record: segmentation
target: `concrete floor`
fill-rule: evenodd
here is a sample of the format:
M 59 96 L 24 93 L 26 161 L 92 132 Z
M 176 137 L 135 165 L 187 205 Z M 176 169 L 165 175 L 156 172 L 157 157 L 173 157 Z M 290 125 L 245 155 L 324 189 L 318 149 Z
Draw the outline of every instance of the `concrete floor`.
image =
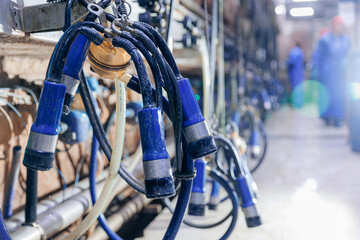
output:
M 352 152 L 348 143 L 347 132 L 346 128 L 325 127 L 322 121 L 317 118 L 305 117 L 304 111 L 296 112 L 287 106 L 272 115 L 266 125 L 269 138 L 269 150 L 264 163 L 254 175 L 261 194 L 258 204 L 263 221 L 263 226 L 253 229 L 247 229 L 241 213 L 236 228 L 229 239 L 264 240 L 320 240 L 324 239 L 331 240 L 360 240 L 360 234 L 360 173 L 360 155 Z M 177 239 L 206 240 L 218 239 L 227 228 L 228 222 L 214 229 L 202 230 L 194 229 L 184 225 L 180 229 Z M 144 239 L 161 239 L 171 216 L 168 211 L 164 211 L 146 228 Z

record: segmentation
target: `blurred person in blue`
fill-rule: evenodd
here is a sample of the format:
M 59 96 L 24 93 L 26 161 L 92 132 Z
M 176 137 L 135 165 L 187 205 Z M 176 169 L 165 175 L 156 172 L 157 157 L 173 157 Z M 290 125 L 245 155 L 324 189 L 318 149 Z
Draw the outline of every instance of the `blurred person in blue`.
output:
M 333 125 L 339 127 L 345 119 L 346 82 L 345 79 L 345 70 L 344 65 L 345 59 L 350 48 L 350 40 L 344 33 L 344 24 L 342 19 L 338 16 L 337 16 L 332 19 L 330 32 L 324 35 L 320 40 L 318 46 L 318 73 L 319 81 L 326 88 L 329 100 L 327 108 L 320 112 L 322 120 L 323 118 L 327 125 Z M 319 97 L 320 102 L 324 96 L 320 95 Z
M 287 61 L 288 75 L 289 77 L 292 95 L 292 104 L 294 108 L 301 108 L 303 105 L 303 101 L 304 95 L 301 83 L 304 81 L 305 75 L 305 66 L 304 55 L 303 51 L 299 42 L 295 42 L 294 46 L 290 51 Z

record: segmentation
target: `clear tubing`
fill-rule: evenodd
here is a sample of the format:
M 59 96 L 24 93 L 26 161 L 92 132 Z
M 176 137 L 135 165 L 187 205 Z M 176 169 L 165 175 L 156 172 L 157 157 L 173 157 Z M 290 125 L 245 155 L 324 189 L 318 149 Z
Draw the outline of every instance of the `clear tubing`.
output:
M 117 99 L 116 100 L 116 116 L 117 114 L 115 146 L 111 158 L 108 175 L 105 181 L 104 187 L 100 195 L 98 200 L 90 211 L 86 218 L 77 226 L 78 227 L 63 239 L 66 240 L 71 240 L 78 239 L 81 235 L 85 233 L 90 226 L 95 222 L 102 211 L 107 207 L 111 200 L 113 194 L 113 190 L 116 183 L 119 179 L 117 172 L 120 166 L 122 155 L 124 143 L 125 130 L 126 108 L 126 103 L 125 84 L 116 79 L 115 86 Z

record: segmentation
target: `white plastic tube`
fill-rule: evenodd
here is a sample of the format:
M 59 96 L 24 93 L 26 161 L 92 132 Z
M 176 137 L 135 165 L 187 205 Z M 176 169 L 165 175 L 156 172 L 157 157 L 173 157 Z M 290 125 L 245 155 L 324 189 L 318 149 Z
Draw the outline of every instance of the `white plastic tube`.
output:
M 201 59 L 202 65 L 203 87 L 203 96 L 204 116 L 207 123 L 210 123 L 210 119 L 213 113 L 212 111 L 213 101 L 213 96 L 211 96 L 211 93 L 213 93 L 211 82 L 211 78 L 210 65 L 208 49 L 207 42 L 204 36 L 202 37 L 201 38 L 200 45 Z
M 105 181 L 104 187 L 99 197 L 94 206 L 86 217 L 69 235 L 64 238 L 64 240 L 76 240 L 87 231 L 90 226 L 94 223 L 101 212 L 107 207 L 111 200 L 113 194 L 113 190 L 116 183 L 120 178 L 117 173 L 120 166 L 124 143 L 125 129 L 126 109 L 126 105 L 125 84 L 116 79 L 115 83 L 116 97 L 116 129 L 115 146 L 111 158 L 108 175 Z

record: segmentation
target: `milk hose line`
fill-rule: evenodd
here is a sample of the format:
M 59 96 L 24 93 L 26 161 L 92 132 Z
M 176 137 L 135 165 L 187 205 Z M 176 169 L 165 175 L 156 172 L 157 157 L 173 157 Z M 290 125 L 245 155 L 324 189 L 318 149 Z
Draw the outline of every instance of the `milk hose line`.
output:
M 138 40 L 151 52 L 155 59 L 158 63 L 160 70 L 164 78 L 166 89 L 168 91 L 172 90 L 175 97 L 175 104 L 171 98 L 170 102 L 178 112 L 182 112 L 181 108 L 179 109 L 175 108 L 178 106 L 182 106 L 178 103 L 181 102 L 180 95 L 177 84 L 176 79 L 182 78 L 177 67 L 174 59 L 170 51 L 161 35 L 155 30 L 150 26 L 146 25 L 142 25 L 143 23 L 134 22 L 129 24 L 125 29 Z M 157 40 L 155 43 L 150 36 L 154 36 Z M 156 47 L 157 42 L 159 47 L 162 56 L 159 52 Z M 117 25 L 122 26 L 119 22 Z M 155 32 L 150 32 L 153 30 Z
M 0 91 L 0 95 L 4 95 L 0 97 L 4 97 L 9 96 L 14 98 L 21 99 L 25 100 L 25 97 L 18 94 L 17 94 L 10 92 L 5 91 L 1 91 L 1 88 Z
M 191 227 L 202 229 L 207 229 L 215 227 L 220 225 L 226 221 L 227 219 L 233 215 L 233 211 L 230 211 L 225 217 L 218 221 L 214 223 L 206 224 L 198 224 L 193 222 L 193 221 L 186 219 L 183 220 L 183 223 Z M 226 187 L 222 184 L 225 182 L 219 182 L 225 189 L 227 191 L 228 195 L 228 196 L 224 198 L 225 200 L 233 198 L 234 192 L 231 188 Z M 163 202 L 165 205 L 170 211 L 172 214 L 174 211 L 174 210 L 169 199 L 164 199 Z M 238 205 L 233 205 L 233 208 L 238 208 Z M 231 191 L 229 191 L 227 190 L 231 189 Z M 213 171 L 217 171 L 215 170 L 210 170 Z M 229 186 L 229 183 L 226 184 Z
M 95 44 L 99 45 L 103 42 L 104 38 L 99 32 L 104 33 L 105 27 L 99 24 L 92 22 L 81 22 L 73 25 L 64 33 L 58 42 L 52 55 L 47 69 L 46 75 L 46 79 L 54 82 L 61 83 L 63 71 L 65 64 L 65 62 L 71 46 L 78 34 L 82 34 L 83 35 Z
M 37 106 L 39 102 L 38 99 L 33 91 L 29 88 L 21 86 L 15 86 L 14 89 L 21 89 L 27 92 L 31 95 L 33 99 L 36 104 Z
M 181 180 L 181 184 L 178 196 L 178 200 L 175 209 L 174 213 L 168 226 L 167 230 L 163 239 L 168 240 L 174 240 L 178 232 L 183 219 L 189 201 L 192 184 L 192 179 Z M 183 134 L 182 136 L 183 140 L 182 145 L 184 152 L 183 159 L 184 157 L 184 163 L 182 167 L 182 172 L 188 173 L 194 171 L 194 162 L 190 155 L 186 141 Z M 170 106 L 168 100 L 163 96 L 163 102 L 164 112 L 169 116 L 171 121 L 170 112 Z M 139 89 L 138 81 L 135 80 L 130 82 L 129 81 L 128 87 L 136 92 L 140 92 L 140 87 Z M 135 79 L 137 78 L 133 76 L 134 80 Z
M 27 129 L 27 125 L 25 120 L 24 119 L 21 114 L 15 106 L 5 99 L 1 97 L 0 96 L 0 101 L 4 102 L 5 104 L 11 108 L 20 119 L 22 123 L 27 134 L 28 136 L 29 134 L 29 133 Z
M 223 9 L 223 0 L 218 0 L 219 2 L 218 10 L 219 12 L 219 32 L 218 37 L 219 35 L 218 56 L 218 98 L 216 108 L 216 115 L 217 117 L 220 122 L 220 127 L 221 125 L 222 132 L 224 132 L 226 121 L 226 116 L 225 110 L 226 112 L 225 97 L 225 65 L 224 60 L 225 62 L 224 55 L 224 30 Z
M 93 135 L 92 149 L 91 152 L 89 176 L 90 184 L 90 190 L 92 202 L 94 205 L 97 199 L 96 190 L 96 182 L 97 160 L 97 152 L 99 149 L 99 144 L 97 140 L 95 135 Z M 116 234 L 109 226 L 107 222 L 103 213 L 101 213 L 98 218 L 99 223 L 106 233 L 111 240 L 120 240 L 123 239 Z M 129 166 L 128 167 L 129 170 L 132 171 L 142 159 L 142 153 L 141 146 L 140 144 L 134 154 L 130 156 L 128 160 L 131 161 Z M 123 180 L 120 182 L 124 182 Z
M 172 107 L 170 108 L 171 112 L 170 112 L 172 119 L 176 119 L 178 120 L 173 122 L 174 129 L 176 142 L 176 156 L 178 165 L 181 165 L 181 153 L 180 155 L 181 150 L 179 146 L 181 145 L 181 139 L 180 139 L 182 128 L 181 130 L 182 122 L 182 108 L 180 95 L 173 71 L 168 69 L 164 62 L 163 57 L 159 54 L 153 41 L 151 37 L 152 35 L 148 30 L 143 25 L 140 32 L 137 28 L 134 30 L 128 27 L 125 28 L 133 35 L 137 38 L 135 39 L 141 41 L 141 44 L 145 45 L 152 54 L 157 63 L 160 68 L 162 74 L 165 81 L 165 88 L 169 96 L 175 96 L 174 98 L 170 98 L 170 103 Z M 133 38 L 123 32 L 118 31 L 116 27 L 112 27 L 113 31 L 131 41 L 135 46 L 140 44 L 140 42 L 135 43 Z M 113 25 L 119 26 L 123 29 L 126 27 L 115 19 L 113 21 Z M 142 46 L 138 47 L 141 52 L 145 51 Z M 160 35 L 159 41 L 164 41 Z M 161 84 L 157 84 L 157 79 L 155 79 L 156 86 Z M 161 90 L 161 88 L 156 87 L 157 91 Z M 161 100 L 158 97 L 157 102 Z M 157 96 L 161 96 L 158 93 Z
M 156 101 L 157 107 L 161 108 L 162 110 L 162 87 L 163 77 L 156 62 L 155 63 L 155 59 L 147 50 L 142 44 L 127 32 L 121 31 L 116 32 L 122 37 L 130 41 L 141 53 L 144 57 L 148 63 L 149 65 L 154 78 L 156 93 L 155 92 L 156 97 Z
M 170 113 L 173 119 L 177 119 L 173 123 L 175 133 L 176 145 L 176 156 L 179 156 L 181 141 L 180 137 L 181 135 L 182 117 L 179 115 L 182 114 L 182 105 L 178 103 L 181 102 L 179 90 L 175 78 L 182 78 L 171 52 L 166 43 L 160 34 L 151 26 L 144 23 L 128 21 L 129 26 L 133 27 L 142 31 L 144 34 L 139 33 L 143 43 L 150 49 L 155 56 L 160 56 L 156 49 L 153 48 L 153 46 L 156 42 L 160 50 L 167 63 L 166 66 L 170 75 L 171 83 L 166 84 L 168 93 L 169 95 L 171 86 L 175 97 L 175 101 L 173 98 L 170 98 L 170 103 L 172 107 Z M 162 57 L 156 57 L 160 64 L 159 66 L 162 71 L 165 80 L 167 80 L 167 74 L 164 70 L 163 64 Z M 155 42 L 151 39 L 155 38 L 157 40 Z M 175 118 L 174 115 L 179 116 Z M 131 29 L 132 33 L 135 32 Z M 179 158 L 177 162 L 180 162 Z M 145 38 L 148 37 L 149 39 Z M 151 43 L 154 42 L 154 44 Z
M 130 21 L 130 27 L 133 27 L 138 29 L 144 32 L 151 40 L 151 36 L 150 36 L 146 33 L 150 32 L 152 36 L 156 41 L 156 44 L 167 62 L 168 62 L 177 79 L 182 78 L 182 77 L 179 70 L 177 66 L 174 58 L 167 44 L 159 32 L 158 32 L 150 25 L 145 23 L 139 22 L 135 22 L 131 23 Z
M 97 199 L 95 185 L 96 187 L 96 180 L 97 160 L 97 152 L 99 148 L 99 144 L 97 140 L 95 135 L 93 135 L 92 141 L 92 145 L 90 163 L 89 177 L 90 181 L 90 189 L 92 204 L 94 205 Z M 118 236 L 115 232 L 110 229 L 103 213 L 101 213 L 98 218 L 99 225 L 103 228 L 106 233 L 111 240 L 121 240 L 122 238 Z
M 3 106 L 0 105 L 0 110 L 7 120 L 9 124 L 9 126 L 11 133 L 13 133 L 13 129 L 14 129 L 13 123 L 10 116 L 7 112 L 3 107 Z
M 150 38 L 148 38 L 145 34 L 140 31 L 136 29 L 134 30 L 128 27 L 125 29 L 131 32 L 130 33 L 140 40 L 142 44 L 146 45 L 149 50 L 153 55 L 157 61 L 159 65 L 162 74 L 164 78 L 165 82 L 166 89 L 169 95 L 175 96 L 175 98 L 170 98 L 170 101 L 173 107 L 171 109 L 175 109 L 175 113 L 171 112 L 172 116 L 172 119 L 176 119 L 178 121 L 173 122 L 175 134 L 176 144 L 176 154 L 178 165 L 181 165 L 181 153 L 180 155 L 181 150 L 180 148 L 181 140 L 179 136 L 181 136 L 182 128 L 181 130 L 182 118 L 182 105 L 180 104 L 181 100 L 180 95 L 174 74 L 171 70 L 166 70 L 167 68 L 164 63 L 163 58 L 158 51 Z M 168 73 L 171 75 L 169 79 Z
M 169 97 L 170 103 L 174 107 L 175 111 L 173 114 L 171 111 L 173 121 L 174 125 L 174 129 L 176 142 L 176 153 L 177 165 L 181 168 L 181 149 L 180 147 L 181 141 L 180 137 L 182 132 L 182 107 L 180 95 L 176 81 L 175 76 L 172 69 L 168 69 L 168 72 L 163 58 L 160 54 L 155 45 L 144 33 L 137 29 L 134 30 L 128 27 L 125 29 L 127 30 L 146 46 L 153 55 L 157 61 L 159 65 L 160 70 L 164 78 L 165 82 L 166 89 L 169 95 L 174 97 L 173 98 Z M 172 92 L 169 91 L 172 90 Z
M 233 158 L 235 158 L 233 162 L 233 163 L 235 166 L 236 171 L 242 176 L 246 176 L 246 172 L 243 161 L 242 162 L 242 157 L 239 153 L 237 149 L 231 141 L 222 135 L 220 134 L 218 134 L 214 136 L 214 138 L 215 140 L 221 142 L 219 143 L 225 144 L 222 146 L 226 145 L 229 149 L 228 151 L 231 151 L 233 154 Z M 227 159 L 229 162 L 230 164 L 232 157 L 231 159 Z M 240 161 L 237 161 L 238 160 Z M 230 172 L 230 169 L 229 170 Z
M 210 93 L 210 97 L 214 97 L 215 78 L 216 64 L 216 56 L 218 28 L 218 0 L 212 0 L 212 19 L 211 24 L 212 22 L 211 33 L 210 54 L 210 71 L 211 81 L 210 88 L 211 86 Z M 210 107 L 210 111 L 211 110 L 215 109 L 215 106 L 212 100 Z
M 209 18 L 208 9 L 207 0 L 203 0 L 203 4 L 205 19 L 204 18 L 205 22 L 205 36 L 206 44 L 207 48 L 206 49 L 209 55 L 210 52 L 210 48 L 209 50 L 210 45 L 210 41 L 209 24 Z
M 115 147 L 111 158 L 108 175 L 105 181 L 104 186 L 98 200 L 90 211 L 86 218 L 64 239 L 69 240 L 78 239 L 96 220 L 99 215 L 108 205 L 110 203 L 109 198 L 111 197 L 114 186 L 118 179 L 117 172 L 120 166 L 123 149 L 125 133 L 126 106 L 125 84 L 116 79 L 115 86 L 116 94 L 117 98 L 116 103 L 117 121 L 116 128 Z
M 203 103 L 203 108 L 204 116 L 207 122 L 211 123 L 210 119 L 212 114 L 212 111 L 210 107 L 212 104 L 209 102 L 213 101 L 211 94 L 210 96 L 211 80 L 211 76 L 209 62 L 209 57 L 207 43 L 206 39 L 202 36 L 200 40 L 201 64 L 202 62 L 203 90 L 204 94 Z
M 93 134 L 91 150 L 90 163 L 89 175 L 90 185 L 90 191 L 92 204 L 94 205 L 97 199 L 96 190 L 96 174 L 98 166 L 97 163 L 97 155 L 99 148 L 99 143 L 96 138 L 95 134 Z M 122 240 L 122 238 L 118 236 L 115 232 L 110 229 L 103 213 L 101 213 L 98 218 L 99 225 L 103 228 L 106 233 L 111 240 Z M 97 103 L 95 100 L 94 103 L 97 109 L 98 109 Z M 114 119 L 116 122 L 116 113 L 115 114 L 115 119 Z
M 93 128 L 94 133 L 96 136 L 104 153 L 108 159 L 111 159 L 112 148 L 100 121 L 97 114 L 96 107 L 94 106 L 93 97 L 89 89 L 89 87 L 84 74 L 81 70 L 80 79 L 80 84 L 79 89 L 86 111 L 89 116 L 90 121 Z M 132 187 L 137 191 L 141 193 L 145 194 L 145 190 L 143 184 L 140 182 L 121 164 L 118 172 L 121 177 Z M 140 94 L 140 86 L 136 85 L 139 87 L 138 92 Z
M 67 182 L 64 175 L 63 174 L 59 168 L 55 167 L 55 169 L 60 176 L 63 182 L 63 194 L 62 198 L 63 197 L 62 201 L 65 201 L 66 197 L 66 191 L 65 193 L 67 186 Z

